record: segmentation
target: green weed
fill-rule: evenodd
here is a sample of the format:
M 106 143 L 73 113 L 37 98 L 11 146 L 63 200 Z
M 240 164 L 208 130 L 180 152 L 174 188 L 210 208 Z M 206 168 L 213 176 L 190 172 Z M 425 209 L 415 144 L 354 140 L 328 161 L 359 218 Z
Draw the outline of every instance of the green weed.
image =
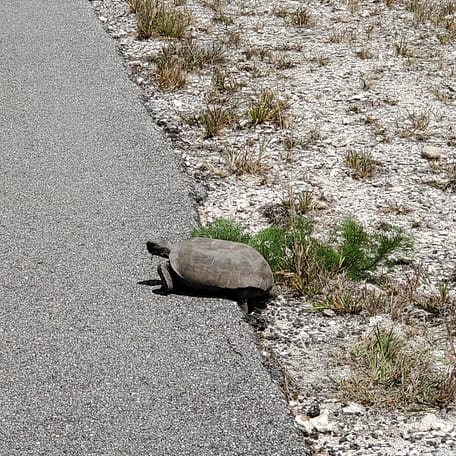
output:
M 336 248 L 339 258 L 340 268 L 346 270 L 349 277 L 354 280 L 360 280 L 367 277 L 381 265 L 392 266 L 391 256 L 396 252 L 409 249 L 413 246 L 410 238 L 405 235 L 402 229 L 386 224 L 382 226 L 372 233 L 368 233 L 361 224 L 352 218 L 347 218 L 335 231 L 336 236 L 342 241 Z

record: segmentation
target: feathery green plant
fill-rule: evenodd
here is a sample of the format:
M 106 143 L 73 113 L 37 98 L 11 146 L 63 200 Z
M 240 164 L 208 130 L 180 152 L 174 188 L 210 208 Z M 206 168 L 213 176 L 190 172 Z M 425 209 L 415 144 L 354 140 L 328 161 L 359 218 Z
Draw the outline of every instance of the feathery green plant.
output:
M 324 275 L 332 275 L 344 272 L 351 279 L 356 281 L 370 277 L 381 264 L 391 265 L 391 256 L 397 251 L 411 247 L 411 241 L 400 229 L 387 225 L 372 233 L 368 233 L 360 223 L 351 218 L 347 218 L 335 229 L 331 240 L 321 241 L 312 236 L 314 228 L 311 220 L 303 216 L 291 216 L 289 225 L 284 227 L 272 225 L 251 236 L 235 222 L 224 219 L 218 219 L 204 227 L 199 227 L 193 231 L 193 236 L 209 237 L 246 243 L 258 250 L 269 263 L 278 280 L 287 284 L 301 292 L 318 291 Z
M 197 227 L 192 232 L 192 237 L 204 237 L 244 243 L 249 243 L 251 236 L 238 224 L 228 219 L 220 218 L 203 227 Z

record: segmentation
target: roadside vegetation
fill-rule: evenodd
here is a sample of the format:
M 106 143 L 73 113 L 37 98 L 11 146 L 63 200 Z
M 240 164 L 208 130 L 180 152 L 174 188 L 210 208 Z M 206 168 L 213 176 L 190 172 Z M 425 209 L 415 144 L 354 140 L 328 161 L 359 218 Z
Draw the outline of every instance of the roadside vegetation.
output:
M 380 268 L 384 271 L 394 266 L 395 261 L 400 261 L 399 253 L 409 250 L 412 246 L 411 240 L 400 228 L 384 225 L 369 233 L 359 222 L 352 218 L 347 218 L 334 228 L 328 238 L 323 240 L 316 237 L 314 233 L 314 224 L 310 218 L 302 215 L 291 215 L 285 224 L 273 224 L 253 235 L 233 221 L 226 219 L 218 219 L 204 227 L 195 228 L 193 236 L 216 238 L 249 244 L 261 253 L 271 266 L 277 282 L 300 294 L 315 296 L 319 295 L 330 281 L 340 276 L 355 282 L 363 280 L 379 280 L 381 276 L 376 274 Z M 296 212 L 294 200 L 292 214 Z M 290 204 L 289 200 L 284 204 Z

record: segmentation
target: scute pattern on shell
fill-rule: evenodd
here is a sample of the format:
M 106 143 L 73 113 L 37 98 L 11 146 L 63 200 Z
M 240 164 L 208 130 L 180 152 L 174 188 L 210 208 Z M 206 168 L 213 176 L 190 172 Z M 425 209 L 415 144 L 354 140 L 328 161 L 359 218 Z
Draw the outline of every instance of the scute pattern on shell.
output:
M 273 285 L 273 276 L 269 265 L 263 257 L 253 248 L 244 244 L 216 239 L 202 238 L 193 238 L 180 244 L 176 247 L 171 249 L 170 258 L 171 266 L 176 273 L 191 286 L 197 288 L 217 288 L 226 289 L 257 288 L 264 291 L 270 290 Z

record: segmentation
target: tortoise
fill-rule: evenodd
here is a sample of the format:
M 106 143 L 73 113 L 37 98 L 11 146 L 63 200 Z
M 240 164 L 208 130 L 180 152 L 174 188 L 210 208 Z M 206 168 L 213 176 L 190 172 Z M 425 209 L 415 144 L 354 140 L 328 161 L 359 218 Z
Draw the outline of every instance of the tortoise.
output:
M 155 242 L 147 241 L 147 249 L 150 254 L 166 258 L 169 260 L 158 265 L 158 270 L 162 283 L 161 293 L 166 295 L 182 285 L 191 289 L 222 293 L 233 295 L 245 313 L 252 309 L 251 305 L 257 302 L 265 301 L 269 296 L 274 283 L 273 274 L 269 265 L 260 253 L 248 245 L 230 241 L 209 238 L 195 237 L 170 248 Z

